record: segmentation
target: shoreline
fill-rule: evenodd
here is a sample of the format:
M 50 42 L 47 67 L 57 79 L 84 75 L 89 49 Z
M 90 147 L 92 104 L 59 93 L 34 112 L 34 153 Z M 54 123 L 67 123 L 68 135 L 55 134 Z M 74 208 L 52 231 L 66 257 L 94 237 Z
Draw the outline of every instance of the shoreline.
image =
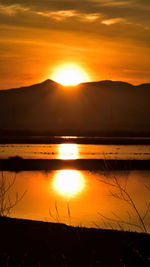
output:
M 62 160 L 58 159 L 54 160 L 48 159 L 24 159 L 20 157 L 12 157 L 8 159 L 0 159 L 0 170 L 3 171 L 16 171 L 14 172 L 23 171 L 28 171 L 41 170 L 45 171 L 50 170 L 73 169 L 80 170 L 92 170 L 90 171 L 99 170 L 105 171 L 120 170 L 150 170 L 150 160 L 114 160 L 92 159 L 86 159 L 66 160 Z
M 94 137 L 74 136 L 76 137 L 70 136 L 63 136 L 65 137 L 57 136 L 9 136 L 0 136 L 0 144 L 56 144 L 69 143 L 82 144 L 86 144 L 113 145 L 150 145 L 150 137 Z

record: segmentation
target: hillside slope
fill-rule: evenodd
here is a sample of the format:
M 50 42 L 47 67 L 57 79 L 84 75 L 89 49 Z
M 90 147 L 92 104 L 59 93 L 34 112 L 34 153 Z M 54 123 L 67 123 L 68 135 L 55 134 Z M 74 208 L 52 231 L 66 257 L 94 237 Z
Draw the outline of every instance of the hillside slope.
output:
M 65 135 L 104 135 L 108 136 L 127 135 L 132 135 L 136 136 L 145 135 L 149 135 L 150 131 L 150 84 L 145 84 L 138 86 L 134 86 L 130 84 L 121 82 L 106 81 L 86 83 L 81 84 L 75 87 L 64 87 L 50 80 L 47 80 L 40 84 L 14 89 L 0 91 L 0 129 L 1 134 L 5 133 L 9 134 L 14 133 L 22 133 L 26 134 L 31 133 L 36 135 L 40 134 Z

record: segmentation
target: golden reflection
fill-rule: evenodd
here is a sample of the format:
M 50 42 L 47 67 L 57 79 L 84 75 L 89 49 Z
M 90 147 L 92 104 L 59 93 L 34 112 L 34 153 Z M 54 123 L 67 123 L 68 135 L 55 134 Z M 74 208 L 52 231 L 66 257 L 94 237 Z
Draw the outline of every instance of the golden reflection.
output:
M 78 145 L 76 144 L 60 144 L 59 147 L 59 159 L 77 159 L 78 157 Z
M 80 172 L 76 170 L 59 170 L 61 171 L 57 171 L 53 181 L 53 186 L 54 190 L 58 192 L 60 194 L 67 197 L 73 197 L 78 194 L 82 191 L 85 185 L 85 181 L 81 173 L 82 172 Z
M 61 136 L 62 139 L 77 139 L 77 136 Z

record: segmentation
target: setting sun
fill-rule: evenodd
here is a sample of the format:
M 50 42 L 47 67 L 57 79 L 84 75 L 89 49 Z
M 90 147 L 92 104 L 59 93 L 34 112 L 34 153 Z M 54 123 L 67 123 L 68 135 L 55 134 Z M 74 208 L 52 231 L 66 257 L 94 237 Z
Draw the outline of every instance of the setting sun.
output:
M 80 83 L 89 81 L 89 77 L 87 73 L 80 67 L 76 64 L 65 64 L 57 68 L 56 69 L 53 74 L 52 77 L 53 80 L 65 86 L 78 85 Z

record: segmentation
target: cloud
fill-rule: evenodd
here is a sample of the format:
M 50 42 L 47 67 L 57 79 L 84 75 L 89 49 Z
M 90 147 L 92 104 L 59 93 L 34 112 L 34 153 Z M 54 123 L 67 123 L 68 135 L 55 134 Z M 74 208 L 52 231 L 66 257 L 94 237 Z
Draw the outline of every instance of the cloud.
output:
M 54 19 L 57 20 L 62 20 L 66 18 L 69 18 L 77 16 L 77 14 L 75 10 L 59 10 L 61 11 L 49 12 L 43 12 L 37 11 L 39 12 L 34 12 L 35 14 L 40 15 L 45 17 L 49 17 Z
M 123 6 L 121 7 L 126 6 L 128 6 L 132 4 L 134 2 L 132 1 L 117 1 L 111 0 L 113 1 L 102 1 L 102 5 L 105 6 L 107 6 L 114 7 L 112 6 L 116 7 L 114 6 L 118 7 L 116 6 L 120 7 Z
M 91 14 L 77 13 L 77 11 L 75 10 L 62 10 L 58 11 L 52 12 L 47 12 L 41 11 L 43 12 L 37 11 L 39 12 L 32 12 L 38 15 L 45 16 L 43 17 L 48 17 L 55 20 L 60 21 L 61 21 L 68 18 L 78 17 L 79 20 L 92 21 L 94 21 L 100 18 L 100 15 L 96 14 Z
M 54 30 L 76 32 L 81 32 L 87 35 L 94 34 L 99 37 L 110 38 L 121 38 L 139 40 L 143 42 L 150 42 L 149 27 L 150 29 L 150 17 L 149 15 L 150 1 L 142 0 L 124 0 L 120 1 L 112 0 L 81 0 L 83 1 L 75 0 L 35 0 L 0 0 L 0 24 L 3 25 L 20 26 L 29 28 L 37 28 L 45 30 L 49 29 Z M 111 27 L 105 27 L 113 25 L 113 32 Z
M 85 15 L 84 18 L 85 20 L 90 21 L 94 21 L 99 19 L 100 17 L 100 15 L 98 14 L 87 14 L 89 15 Z
M 110 0 L 64 0 L 16 0 L 0 0 L 0 4 L 1 3 L 5 5 L 21 5 L 26 7 L 30 7 L 32 10 L 41 11 L 45 11 L 50 12 L 48 11 L 68 10 L 78 10 L 80 14 L 81 13 L 87 12 L 88 13 L 93 13 L 100 12 L 100 8 L 103 7 L 107 8 L 108 7 L 122 7 L 131 5 L 134 0 L 126 0 L 122 1 Z
M 6 15 L 13 16 L 20 12 L 25 12 L 30 10 L 29 8 L 25 7 L 22 6 L 18 4 L 12 5 L 4 5 L 0 4 L 0 13 Z
M 122 23 L 124 23 L 126 21 L 122 18 L 112 18 L 114 19 L 110 19 L 101 21 L 101 23 L 106 25 L 109 26 L 113 24 Z

